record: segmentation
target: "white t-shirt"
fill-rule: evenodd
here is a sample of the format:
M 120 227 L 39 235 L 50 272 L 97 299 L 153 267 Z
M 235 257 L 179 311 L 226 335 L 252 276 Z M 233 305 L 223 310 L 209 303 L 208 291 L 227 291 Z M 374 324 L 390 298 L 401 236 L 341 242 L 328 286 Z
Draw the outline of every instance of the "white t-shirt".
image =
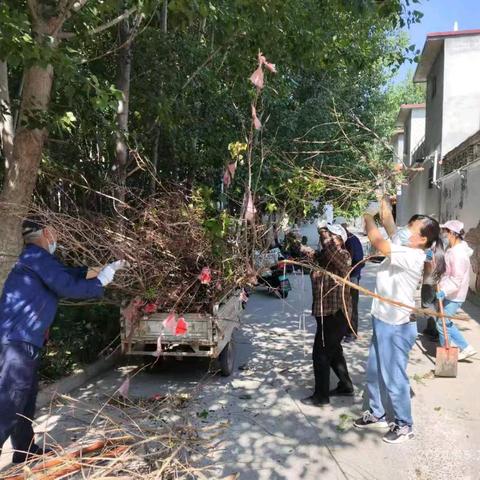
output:
M 391 254 L 379 266 L 376 281 L 376 293 L 384 297 L 390 298 L 410 306 L 415 306 L 415 292 L 422 278 L 424 265 L 426 258 L 424 250 L 407 247 L 390 242 L 391 244 Z M 409 322 L 411 311 L 407 309 L 395 306 L 379 300 L 373 299 L 371 312 L 373 316 L 389 324 L 398 325 Z

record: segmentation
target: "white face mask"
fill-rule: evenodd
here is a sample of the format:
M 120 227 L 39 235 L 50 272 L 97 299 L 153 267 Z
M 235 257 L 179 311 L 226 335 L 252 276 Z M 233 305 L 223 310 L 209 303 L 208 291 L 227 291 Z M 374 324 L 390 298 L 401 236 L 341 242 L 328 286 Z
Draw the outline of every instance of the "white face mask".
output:
M 392 242 L 397 245 L 409 246 L 407 245 L 409 245 L 412 234 L 408 228 L 409 227 L 401 227 L 392 238 Z
M 441 237 L 440 237 L 444 247 L 444 249 L 446 249 L 448 248 L 450 244 L 449 241 L 448 234 L 442 234 Z
M 48 248 L 49 253 L 52 254 L 55 252 L 57 245 L 56 241 L 55 241 L 51 243 L 49 243 Z
M 53 241 L 48 243 L 48 250 L 50 254 L 53 254 L 55 251 L 57 246 L 57 242 L 54 240 L 53 239 L 53 235 L 48 231 L 48 236 L 50 236 L 51 237 Z M 47 238 L 48 240 L 48 237 Z

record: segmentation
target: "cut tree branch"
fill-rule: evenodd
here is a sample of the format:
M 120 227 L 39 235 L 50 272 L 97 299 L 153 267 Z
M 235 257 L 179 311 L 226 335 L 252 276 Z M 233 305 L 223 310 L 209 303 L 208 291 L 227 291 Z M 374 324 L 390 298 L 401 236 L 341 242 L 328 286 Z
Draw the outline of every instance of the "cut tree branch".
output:
M 86 32 L 89 35 L 94 35 L 102 32 L 116 25 L 136 12 L 139 9 L 136 7 L 132 7 L 124 12 L 120 15 L 110 21 L 95 28 Z M 70 32 L 63 32 L 58 35 L 58 38 L 65 39 L 69 39 L 73 38 L 77 36 L 77 34 Z

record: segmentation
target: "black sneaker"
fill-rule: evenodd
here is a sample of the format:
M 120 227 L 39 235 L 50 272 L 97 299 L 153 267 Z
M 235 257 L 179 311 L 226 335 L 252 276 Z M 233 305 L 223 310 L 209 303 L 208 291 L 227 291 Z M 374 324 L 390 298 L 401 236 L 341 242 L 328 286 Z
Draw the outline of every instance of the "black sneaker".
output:
M 350 397 L 353 397 L 354 395 L 354 390 L 347 390 L 342 388 L 336 387 L 336 388 L 330 391 L 329 394 L 331 396 Z
M 305 405 L 312 406 L 324 406 L 330 404 L 329 399 L 323 399 L 319 398 L 314 395 L 308 397 L 301 400 L 301 403 Z
M 47 448 L 44 449 L 35 444 L 31 446 L 31 447 L 29 452 L 17 451 L 14 452 L 12 458 L 12 463 L 17 464 L 24 463 L 31 460 L 36 459 L 44 455 L 47 455 L 54 450 Z
M 354 421 L 354 426 L 361 429 L 366 428 L 389 428 L 389 425 L 385 419 L 385 415 L 380 418 L 375 417 L 369 409 L 363 413 L 361 417 Z
M 408 425 L 400 426 L 394 423 L 390 423 L 390 431 L 383 436 L 383 441 L 394 444 L 397 443 L 402 443 L 409 440 L 414 438 L 413 427 Z
M 439 335 L 437 330 L 428 329 L 428 328 L 423 330 L 422 335 L 426 336 L 428 338 L 433 341 L 438 341 L 439 339 Z

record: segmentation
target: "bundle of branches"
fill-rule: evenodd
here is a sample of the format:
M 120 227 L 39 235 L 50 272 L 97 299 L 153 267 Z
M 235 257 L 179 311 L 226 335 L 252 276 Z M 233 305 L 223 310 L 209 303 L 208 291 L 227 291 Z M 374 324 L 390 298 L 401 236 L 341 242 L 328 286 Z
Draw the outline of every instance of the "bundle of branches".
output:
M 105 264 L 117 259 L 126 259 L 130 266 L 117 274 L 114 282 L 109 289 L 108 299 L 119 304 L 134 298 L 148 305 L 151 313 L 156 310 L 160 311 L 195 312 L 210 311 L 213 304 L 235 286 L 235 280 L 242 276 L 240 259 L 231 236 L 234 224 L 230 219 L 219 217 L 210 218 L 201 197 L 177 187 L 172 187 L 146 199 L 138 197 L 130 190 L 126 196 L 127 202 L 121 203 L 121 216 L 100 214 L 93 212 L 55 212 L 47 208 L 36 206 L 33 211 L 43 224 L 53 226 L 58 234 L 59 254 L 67 264 L 101 268 Z
M 50 480 L 65 478 L 77 478 L 166 479 L 209 479 L 215 466 L 208 463 L 208 455 L 214 450 L 216 438 L 224 432 L 226 424 L 205 424 L 197 414 L 196 409 L 191 407 L 189 398 L 181 395 L 157 395 L 148 399 L 129 399 L 122 397 L 113 397 L 101 406 L 66 396 L 61 396 L 56 406 L 52 406 L 53 413 L 72 418 L 70 425 L 80 425 L 72 429 L 79 440 L 68 446 L 61 446 L 50 433 L 46 441 L 53 452 L 37 463 L 33 460 L 21 466 L 14 467 L 2 473 L 2 478 L 10 480 L 23 480 L 27 478 Z

